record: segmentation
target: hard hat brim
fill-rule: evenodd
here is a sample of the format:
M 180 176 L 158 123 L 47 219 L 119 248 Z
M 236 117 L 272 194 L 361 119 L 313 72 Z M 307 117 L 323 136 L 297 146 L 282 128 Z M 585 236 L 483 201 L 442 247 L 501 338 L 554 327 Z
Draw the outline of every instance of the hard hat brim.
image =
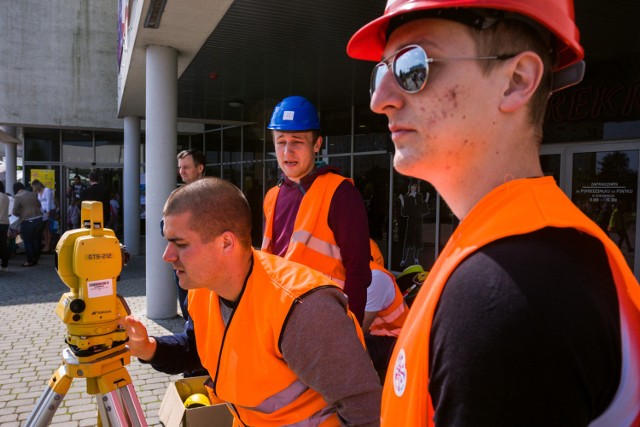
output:
M 412 12 L 432 9 L 453 8 L 482 8 L 503 10 L 521 14 L 538 22 L 550 31 L 558 40 L 559 60 L 558 69 L 564 68 L 581 61 L 584 57 L 584 51 L 579 42 L 579 32 L 572 17 L 567 16 L 567 11 L 561 14 L 556 0 L 552 0 L 531 2 L 525 1 L 506 2 L 505 0 L 448 0 L 444 6 L 442 0 L 424 0 L 420 1 L 407 1 L 397 6 L 399 2 L 389 5 L 382 16 L 368 23 L 361 28 L 352 36 L 347 45 L 347 53 L 351 58 L 376 62 L 381 60 L 386 43 L 387 31 L 390 20 L 397 16 Z M 541 17 L 539 12 L 540 8 L 550 9 L 548 13 Z M 570 14 L 573 15 L 572 7 Z

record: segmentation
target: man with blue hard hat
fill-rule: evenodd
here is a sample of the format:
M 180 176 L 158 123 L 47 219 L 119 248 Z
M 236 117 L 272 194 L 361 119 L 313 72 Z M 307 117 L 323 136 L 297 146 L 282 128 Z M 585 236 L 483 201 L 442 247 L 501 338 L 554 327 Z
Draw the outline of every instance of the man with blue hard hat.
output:
M 323 140 L 320 134 L 320 123 L 315 105 L 302 96 L 292 96 L 284 99 L 275 107 L 268 128 L 272 130 L 277 160 L 283 175 L 276 186 L 269 190 L 264 199 L 265 223 L 263 233 L 262 250 L 306 265 L 325 274 L 342 287 L 348 298 L 349 309 L 355 314 L 361 325 L 363 320 L 367 288 L 371 280 L 368 220 L 363 199 L 351 180 L 340 175 L 337 168 L 315 161 L 316 154 L 320 151 Z

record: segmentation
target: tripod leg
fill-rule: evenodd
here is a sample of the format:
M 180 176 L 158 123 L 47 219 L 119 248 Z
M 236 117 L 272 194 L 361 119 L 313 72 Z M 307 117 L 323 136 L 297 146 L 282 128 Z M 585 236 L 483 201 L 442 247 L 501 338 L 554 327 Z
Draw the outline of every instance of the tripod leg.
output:
M 102 422 L 108 422 L 106 425 L 115 427 L 118 426 L 127 426 L 131 425 L 124 408 L 117 390 L 114 390 L 108 393 L 96 395 L 99 417 Z
M 100 419 L 104 421 L 108 421 L 110 426 L 117 427 L 122 426 L 143 427 L 147 427 L 147 425 L 142 409 L 132 384 L 130 384 L 124 387 L 116 389 L 105 394 L 100 394 L 96 395 Z
M 134 388 L 133 384 L 128 384 L 126 387 L 121 389 L 122 393 L 122 398 L 127 409 L 130 418 L 132 422 L 132 426 L 141 427 L 147 427 L 145 416 L 141 406 Z
M 23 426 L 28 427 L 44 427 L 50 425 L 51 421 L 54 416 L 56 411 L 62 402 L 72 383 L 72 378 L 68 374 L 66 365 L 62 365 L 54 374 L 49 381 L 50 382 Z

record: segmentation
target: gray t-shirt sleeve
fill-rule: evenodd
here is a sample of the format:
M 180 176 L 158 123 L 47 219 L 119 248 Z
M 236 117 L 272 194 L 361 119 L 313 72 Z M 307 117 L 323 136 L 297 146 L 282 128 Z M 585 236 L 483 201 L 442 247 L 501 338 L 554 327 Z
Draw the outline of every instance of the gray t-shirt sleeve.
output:
M 380 422 L 381 386 L 378 376 L 364 347 L 358 338 L 354 323 L 346 314 L 347 297 L 337 288 L 322 288 L 303 298 L 294 308 L 284 330 L 281 345 L 281 349 L 285 361 L 304 383 L 321 394 L 328 403 L 335 406 L 343 426 L 378 426 Z

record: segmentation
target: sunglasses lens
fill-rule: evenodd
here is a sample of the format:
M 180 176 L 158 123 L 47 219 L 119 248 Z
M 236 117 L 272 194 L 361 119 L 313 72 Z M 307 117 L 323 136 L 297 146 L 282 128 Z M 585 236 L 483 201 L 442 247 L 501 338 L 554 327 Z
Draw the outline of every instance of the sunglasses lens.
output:
M 370 95 L 372 96 L 388 69 L 387 65 L 383 63 L 378 63 L 372 72 L 370 87 Z
M 428 75 L 428 66 L 426 53 L 420 46 L 413 46 L 397 53 L 393 65 L 394 75 L 398 84 L 406 91 L 410 93 L 414 93 L 420 91 L 425 85 Z

